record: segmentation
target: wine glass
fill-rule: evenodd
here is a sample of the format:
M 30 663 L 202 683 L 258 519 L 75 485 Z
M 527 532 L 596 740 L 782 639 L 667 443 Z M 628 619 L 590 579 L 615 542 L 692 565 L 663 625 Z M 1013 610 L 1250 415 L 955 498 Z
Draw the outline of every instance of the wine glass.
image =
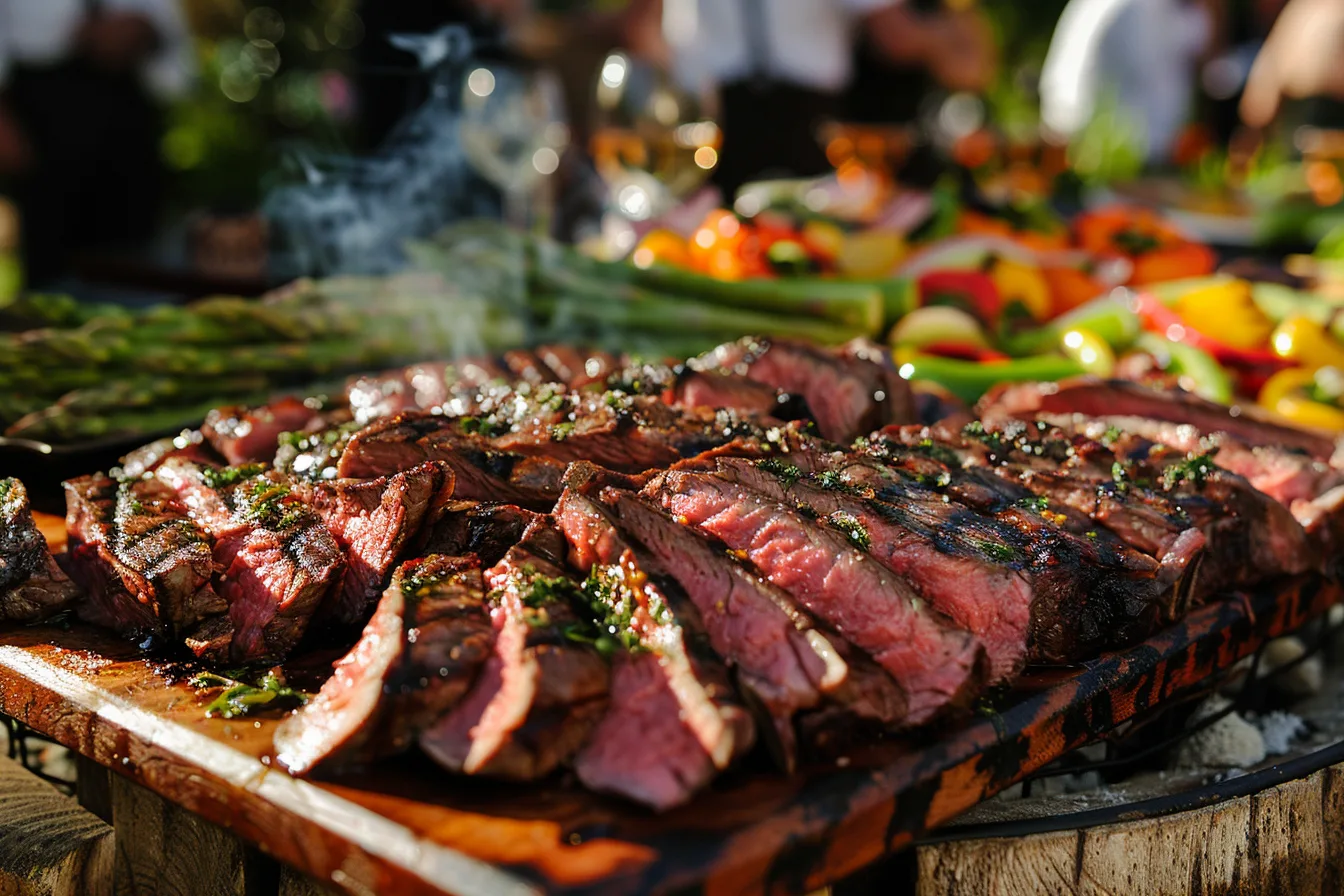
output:
M 659 216 L 703 185 L 718 162 L 721 134 L 715 120 L 715 95 L 707 89 L 691 92 L 674 84 L 664 71 L 616 50 L 604 58 L 595 83 L 596 115 L 590 149 L 597 171 L 608 187 L 611 204 L 617 216 L 615 239 L 618 249 L 627 250 L 634 244 L 634 225 Z
M 492 63 L 480 63 L 469 67 L 462 90 L 462 114 L 459 135 L 464 152 L 475 170 L 486 180 L 500 188 L 504 197 L 506 222 L 517 228 L 527 228 L 530 216 L 529 199 L 541 182 L 559 169 L 561 154 L 568 143 L 569 131 L 564 119 L 562 95 L 557 80 L 548 72 Z

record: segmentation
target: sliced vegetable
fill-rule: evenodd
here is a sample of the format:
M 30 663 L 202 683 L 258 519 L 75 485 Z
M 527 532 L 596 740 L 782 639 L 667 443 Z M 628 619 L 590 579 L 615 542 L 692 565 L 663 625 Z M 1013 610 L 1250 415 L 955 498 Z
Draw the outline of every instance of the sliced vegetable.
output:
M 1002 307 L 1002 300 L 997 286 L 989 276 L 978 271 L 942 270 L 927 273 L 918 278 L 920 305 L 925 307 L 942 305 L 959 308 L 973 315 L 984 323 L 996 322 Z
M 1042 268 L 1041 272 L 1049 291 L 1051 306 L 1050 316 L 1056 316 L 1067 313 L 1094 300 L 1109 291 L 1108 287 L 1087 271 L 1080 268 L 1066 265 L 1050 265 Z
M 1086 329 L 1069 329 L 1060 340 L 1060 349 L 1064 355 L 1076 361 L 1087 373 L 1102 377 L 1110 377 L 1114 373 L 1116 365 L 1116 357 L 1110 345 L 1098 335 Z
M 1161 367 L 1178 376 L 1183 387 L 1211 401 L 1227 404 L 1231 402 L 1234 394 L 1232 377 L 1211 354 L 1187 343 L 1170 339 L 1151 333 L 1142 333 L 1135 341 L 1136 347 L 1153 355 Z
M 1278 356 L 1312 370 L 1322 367 L 1344 368 L 1344 347 L 1318 323 L 1306 315 L 1294 315 L 1285 319 L 1274 329 L 1270 342 L 1273 351 Z
M 1161 335 L 1172 341 L 1183 343 L 1205 351 L 1221 362 L 1246 367 L 1262 367 L 1275 369 L 1283 367 L 1285 362 L 1267 350 L 1244 350 L 1229 346 L 1204 334 L 1193 326 L 1186 323 L 1181 316 L 1150 292 L 1137 292 L 1133 299 L 1135 309 L 1146 330 Z
M 899 233 L 891 230 L 873 229 L 846 235 L 835 259 L 836 271 L 847 277 L 862 278 L 879 278 L 890 275 L 908 251 Z
M 967 403 L 974 403 L 993 385 L 1002 382 L 1053 381 L 1083 374 L 1083 368 L 1074 360 L 1058 355 L 1043 355 L 995 363 L 983 363 L 939 357 L 904 349 L 897 349 L 893 354 L 900 374 L 904 379 L 930 381 L 943 387 Z
M 1337 431 L 1344 430 L 1344 410 L 1336 404 L 1318 400 L 1316 396 L 1316 378 L 1311 371 L 1300 368 L 1294 368 L 1279 372 L 1269 379 L 1261 389 L 1258 399 L 1260 406 L 1295 424 L 1307 427 Z
M 1274 326 L 1254 303 L 1249 285 L 1246 281 L 1234 279 L 1230 281 L 1205 286 L 1181 295 L 1173 305 L 1185 324 L 1226 346 L 1245 351 L 1260 349 L 1266 345 Z
M 1116 295 L 1107 295 L 1075 309 L 1069 313 L 1056 318 L 1039 328 L 1013 335 L 1003 345 L 1013 355 L 1039 354 L 1057 347 L 1066 332 L 1077 329 L 1086 330 L 1098 336 L 1114 349 L 1121 349 L 1129 345 L 1140 332 L 1140 321 L 1127 300 Z
M 937 343 L 988 348 L 989 342 L 979 321 L 963 309 L 947 306 L 931 306 L 914 310 L 897 322 L 890 332 L 887 342 L 894 347 L 919 348 Z
M 1006 308 L 1016 303 L 1023 307 L 1035 321 L 1042 321 L 1049 317 L 1052 305 L 1049 286 L 1039 268 L 1034 265 L 995 256 L 987 265 L 986 271 L 997 288 L 1002 306 Z
M 639 242 L 631 255 L 631 261 L 636 267 L 647 268 L 655 264 L 665 264 L 677 267 L 687 267 L 692 263 L 686 240 L 676 233 L 666 229 L 655 229 L 644 236 Z

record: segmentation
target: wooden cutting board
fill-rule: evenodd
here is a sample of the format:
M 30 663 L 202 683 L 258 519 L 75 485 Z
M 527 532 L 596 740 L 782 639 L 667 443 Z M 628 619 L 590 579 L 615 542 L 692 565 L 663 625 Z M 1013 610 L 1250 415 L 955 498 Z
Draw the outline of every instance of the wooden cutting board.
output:
M 893 850 L 1068 751 L 1251 653 L 1266 639 L 1294 630 L 1341 598 L 1339 588 L 1309 577 L 1249 596 L 1206 606 L 1144 644 L 1055 677 L 1055 682 L 997 712 L 986 712 L 952 730 L 924 733 L 924 742 L 887 743 L 788 778 L 763 770 L 730 772 L 691 805 L 659 816 L 558 781 L 526 786 L 452 777 L 416 756 L 390 762 L 368 772 L 316 783 L 297 780 L 271 765 L 268 753 L 277 718 L 207 720 L 202 711 L 210 699 L 188 685 L 189 666 L 141 657 L 133 646 L 85 626 L 0 628 L 0 710 L 258 845 L 265 852 L 351 892 L 494 894 L 546 892 L 625 893 L 689 890 L 720 894 L 806 891 L 827 884 Z

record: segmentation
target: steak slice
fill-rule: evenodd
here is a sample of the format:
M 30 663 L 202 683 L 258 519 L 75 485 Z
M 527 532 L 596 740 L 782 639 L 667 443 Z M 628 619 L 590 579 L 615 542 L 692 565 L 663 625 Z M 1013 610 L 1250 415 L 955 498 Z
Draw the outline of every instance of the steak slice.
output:
M 527 528 L 541 518 L 538 514 L 513 505 L 489 502 L 455 501 L 447 505 L 443 516 L 424 534 L 422 552 L 460 555 L 473 554 L 479 557 L 483 565 L 492 566 L 500 561 L 511 547 L 519 542 Z
M 695 605 L 714 651 L 736 669 L 738 681 L 765 711 L 775 736 L 771 745 L 784 768 L 792 770 L 796 757 L 795 716 L 829 700 L 838 708 L 836 724 L 869 722 L 889 728 L 904 719 L 904 695 L 887 674 L 843 641 L 821 631 L 807 611 L 797 605 L 791 596 L 748 570 L 705 537 L 672 521 L 661 509 L 626 489 L 606 487 L 609 478 L 590 465 L 573 465 L 567 478 L 570 488 L 600 504 L 609 523 L 638 542 Z M 593 515 L 575 513 L 578 525 Z
M 1103 381 L 1092 377 L 1082 377 L 1057 383 L 1032 383 L 1008 385 L 992 391 L 981 401 L 980 410 L 987 418 L 996 414 L 1018 417 L 1033 417 L 1039 414 L 1080 414 L 1097 417 L 1114 416 L 1138 417 L 1178 424 L 1189 424 L 1207 433 L 1224 432 L 1250 446 L 1279 446 L 1300 451 L 1317 460 L 1329 462 L 1336 452 L 1336 442 L 1327 436 L 1280 424 L 1263 418 L 1250 406 L 1240 406 L 1234 409 L 1214 403 L 1182 390 L 1156 390 L 1122 380 Z
M 755 739 L 755 726 L 729 681 L 728 671 L 712 649 L 697 608 L 651 557 L 617 530 L 605 508 L 573 489 L 567 489 L 556 507 L 556 520 L 570 544 L 570 558 L 576 567 L 590 574 L 585 590 L 607 629 L 622 638 L 633 651 L 654 653 L 663 681 L 656 691 L 673 696 L 676 708 L 656 733 L 657 740 L 675 741 L 701 761 L 677 758 L 677 768 L 699 767 L 702 773 L 693 778 L 649 768 L 642 756 L 611 751 L 610 744 L 629 742 L 627 726 L 644 722 L 626 714 L 624 706 L 614 705 L 576 761 L 577 774 L 589 787 L 660 805 L 681 803 L 750 748 Z M 653 782 L 680 781 L 680 793 L 665 792 Z M 613 673 L 618 679 L 639 664 L 617 664 Z
M 0 621 L 35 622 L 50 618 L 73 605 L 81 593 L 56 563 L 48 548 L 46 540 L 36 526 L 25 486 L 17 479 L 0 479 Z
M 177 493 L 194 520 L 214 538 L 214 565 L 219 571 L 215 588 L 228 605 L 228 613 L 235 631 L 230 653 L 234 663 L 283 658 L 297 644 L 327 592 L 338 583 L 345 564 L 344 554 L 319 517 L 303 503 L 282 475 L 255 465 L 210 471 L 176 459 L 163 464 L 155 475 Z
M 917 594 L 959 626 L 975 635 L 986 649 L 991 684 L 1009 680 L 1024 668 L 1027 652 L 1034 590 L 1022 567 L 1024 563 L 1005 563 L 991 558 L 1017 555 L 1015 532 L 963 506 L 944 502 L 935 494 L 922 501 L 917 493 L 899 504 L 877 501 L 873 490 L 856 488 L 832 476 L 794 478 L 788 470 L 744 459 L 721 458 L 718 462 L 719 475 L 785 505 L 795 507 L 850 536 L 851 541 L 905 580 Z
M 453 708 L 467 692 L 492 651 L 494 632 L 484 597 L 484 583 L 477 558 L 433 555 L 400 565 L 357 644 L 336 664 L 333 673 L 308 705 L 282 722 L 275 734 L 276 758 L 292 774 L 304 776 L 318 769 L 331 770 L 363 765 L 402 752 L 414 744 L 422 731 Z
M 530 457 L 495 449 L 484 437 L 460 432 L 460 420 L 430 415 L 401 415 L 366 427 L 352 435 L 341 454 L 337 470 L 342 478 L 374 478 L 410 469 L 430 461 L 441 461 L 450 467 L 455 478 L 454 495 L 462 500 L 499 501 L 547 511 L 560 494 L 565 464 L 543 457 Z
M 213 567 L 210 537 L 189 515 L 188 509 L 172 490 L 155 479 L 126 480 L 119 483 L 99 473 L 65 482 L 71 573 L 90 595 L 78 609 L 83 619 L 137 639 L 151 638 L 162 643 L 181 640 L 196 654 L 213 661 L 226 658 L 232 634 L 225 601 L 211 586 Z
M 855 345 L 836 354 L 805 343 L 749 338 L 723 346 L 687 363 L 690 367 L 700 370 L 723 370 L 765 383 L 783 392 L 799 395 L 811 410 L 822 435 L 837 442 L 848 443 L 857 437 L 885 425 L 911 422 L 915 419 L 913 401 L 907 382 L 871 359 L 877 356 L 866 345 Z
M 436 762 L 454 772 L 529 781 L 545 776 L 574 755 L 608 707 L 609 664 L 594 648 L 576 639 L 579 632 L 591 632 L 591 624 L 577 615 L 570 601 L 579 588 L 563 571 L 564 539 L 545 518 L 529 529 L 523 540 L 486 574 L 496 648 L 468 694 L 457 707 L 420 735 L 420 747 Z
M 428 463 L 394 475 L 371 480 L 341 480 L 318 483 L 303 491 L 308 503 L 323 520 L 348 559 L 339 588 L 332 588 L 319 612 L 320 619 L 341 627 L 365 622 L 375 600 L 382 593 L 390 571 L 407 543 L 444 508 L 453 488 L 453 474 L 440 464 Z
M 202 432 L 211 445 L 232 465 L 256 462 L 268 462 L 275 456 L 280 434 L 288 432 L 300 432 L 321 419 L 320 410 L 296 398 L 285 397 L 258 408 L 227 406 L 210 411 L 202 426 Z
M 910 723 L 924 722 L 947 707 L 964 707 L 979 694 L 985 675 L 984 649 L 977 639 L 928 607 L 909 586 L 851 543 L 849 536 L 818 525 L 792 509 L 737 484 L 711 474 L 673 470 L 653 480 L 644 492 L 679 520 L 711 534 L 752 562 L 768 580 L 794 595 L 805 607 L 875 658 L 907 693 Z
M 138 448 L 121 458 L 121 477 L 126 478 L 139 478 L 153 471 L 169 458 L 178 457 L 201 465 L 222 466 L 225 462 L 204 438 L 199 430 L 185 430 L 177 436 L 160 439 Z
M 579 350 L 567 345 L 550 344 L 537 347 L 535 353 L 554 374 L 556 381 L 567 384 L 571 389 L 580 389 L 586 386 L 604 381 L 621 366 L 619 359 L 605 352 Z

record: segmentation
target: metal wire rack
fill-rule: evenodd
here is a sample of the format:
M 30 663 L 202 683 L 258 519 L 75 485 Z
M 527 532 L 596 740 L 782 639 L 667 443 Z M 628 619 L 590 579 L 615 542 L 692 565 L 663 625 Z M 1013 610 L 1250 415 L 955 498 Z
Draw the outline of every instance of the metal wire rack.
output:
M 74 764 L 70 764 L 71 773 L 67 776 L 51 773 L 50 751 L 66 751 L 65 747 L 14 719 L 0 713 L 0 720 L 3 724 L 6 737 L 8 758 L 16 761 L 37 777 L 51 784 L 67 795 L 74 795 L 76 783 L 73 772 Z

